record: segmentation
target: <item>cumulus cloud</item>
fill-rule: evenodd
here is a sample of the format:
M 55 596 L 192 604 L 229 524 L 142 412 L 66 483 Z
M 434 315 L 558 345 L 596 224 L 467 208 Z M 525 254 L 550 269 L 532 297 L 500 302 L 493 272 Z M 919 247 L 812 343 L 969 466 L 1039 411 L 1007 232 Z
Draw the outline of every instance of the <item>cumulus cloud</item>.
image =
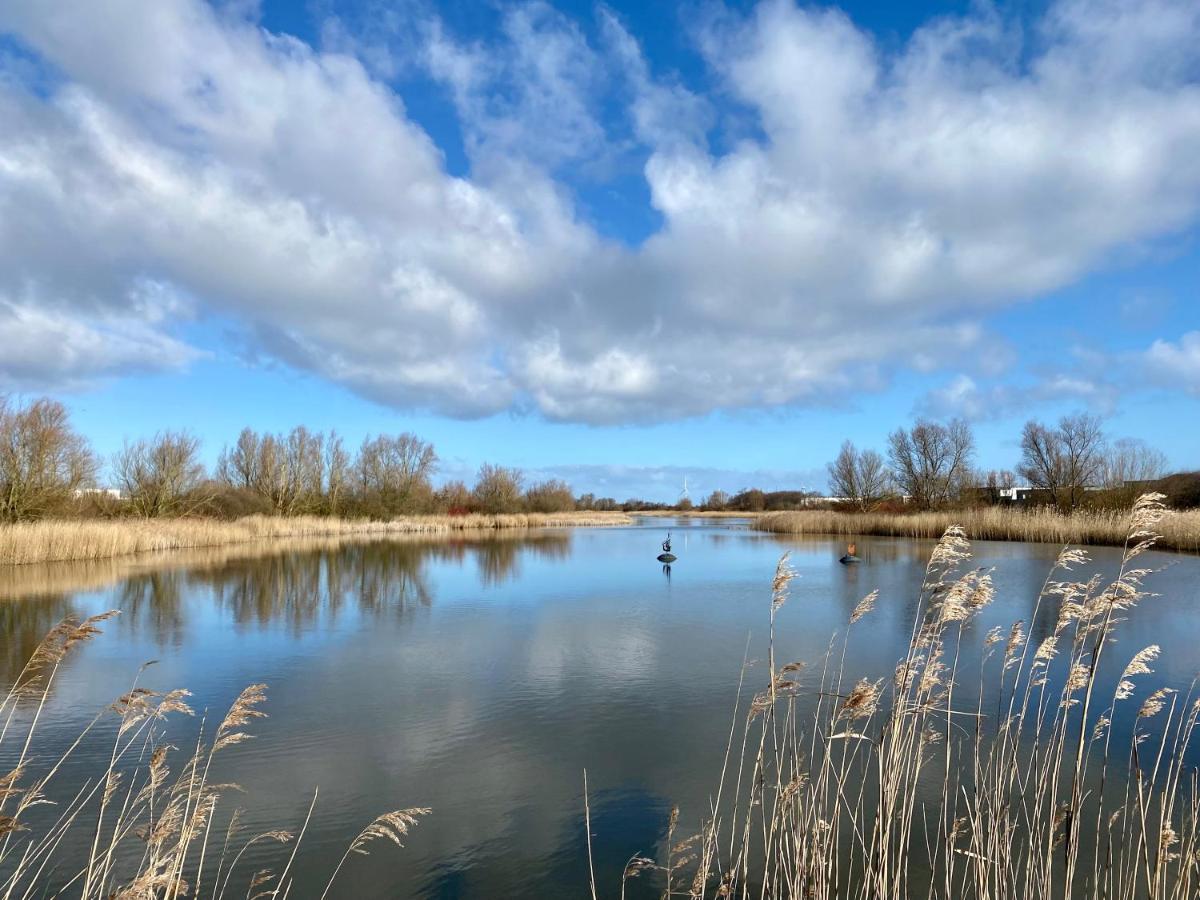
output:
M 1200 395 L 1200 331 L 1193 331 L 1185 334 L 1176 342 L 1161 339 L 1154 342 L 1144 355 L 1143 362 L 1146 369 L 1157 382 Z
M 1058 372 L 1045 375 L 1035 382 L 1016 384 L 981 384 L 969 375 L 960 374 L 941 387 L 929 392 L 916 403 L 915 414 L 937 419 L 961 417 L 971 420 L 986 420 L 1026 415 L 1031 409 L 1049 404 L 1076 404 L 1091 411 L 1108 414 L 1114 410 L 1118 395 L 1117 387 L 1105 379 L 1076 372 Z
M 98 375 L 117 376 L 140 372 L 182 369 L 203 354 L 158 330 L 149 321 L 136 315 L 102 314 L 92 317 L 81 316 L 76 310 L 63 310 L 33 297 L 15 301 L 0 293 L 0 347 L 4 347 L 0 373 L 0 390 L 76 389 Z
M 552 419 L 604 422 L 673 418 L 721 408 L 832 403 L 849 390 L 883 386 L 896 367 L 964 369 L 986 343 L 981 323 L 990 311 L 1072 282 L 1117 249 L 1139 246 L 1193 223 L 1200 203 L 1200 100 L 1194 48 L 1200 39 L 1200 9 L 1185 0 L 1058 2 L 1030 35 L 989 12 L 933 21 L 892 54 L 839 13 L 770 0 L 746 15 L 722 13 L 698 35 L 721 93 L 740 108 L 723 111 L 672 77 L 657 75 L 616 17 L 602 9 L 596 45 L 570 20 L 542 3 L 506 7 L 496 44 L 458 39 L 434 19 L 392 50 L 448 84 L 472 167 L 467 177 L 449 175 L 441 148 L 409 116 L 402 98 L 381 79 L 385 65 L 267 32 L 252 20 L 253 5 L 218 11 L 198 0 L 44 3 L 14 0 L 0 9 L 0 22 L 50 75 L 39 85 L 0 60 L 0 333 L 19 335 L 62 325 L 72 362 L 0 355 L 2 377 L 78 379 L 187 363 L 176 315 L 139 300 L 137 286 L 153 282 L 193 301 L 190 313 L 236 321 L 258 350 L 390 405 L 472 417 L 523 408 Z M 644 160 L 643 177 L 663 227 L 634 249 L 604 239 L 575 207 L 573 170 L 628 152 L 631 140 Z M 715 152 L 707 138 L 732 114 L 756 118 L 755 133 Z M 615 118 L 596 97 L 619 81 L 624 98 Z
M 605 155 L 609 146 L 597 107 L 607 63 L 588 43 L 577 23 L 544 2 L 532 2 L 507 9 L 502 17 L 500 37 L 496 46 L 460 43 L 434 17 L 426 26 L 426 58 L 431 74 L 449 86 L 465 132 L 467 151 L 477 163 L 490 164 L 516 159 L 555 168 L 568 163 L 588 164 Z

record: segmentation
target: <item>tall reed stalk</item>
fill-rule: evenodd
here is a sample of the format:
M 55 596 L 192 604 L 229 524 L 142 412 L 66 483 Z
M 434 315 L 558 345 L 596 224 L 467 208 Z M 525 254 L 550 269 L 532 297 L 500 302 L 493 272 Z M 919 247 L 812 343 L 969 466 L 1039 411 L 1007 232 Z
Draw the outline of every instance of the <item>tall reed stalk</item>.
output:
M 777 664 L 774 628 L 784 610 L 790 573 L 785 556 L 778 567 L 770 606 L 767 680 L 745 712 L 741 765 L 730 765 L 728 749 L 715 801 L 690 845 L 696 849 L 688 871 L 681 874 L 673 815 L 663 863 L 635 856 L 621 881 L 661 869 L 670 896 L 764 898 L 1088 898 L 1185 900 L 1200 894 L 1200 786 L 1190 755 L 1200 709 L 1194 690 L 1181 695 L 1166 686 L 1148 693 L 1138 684 L 1160 652 L 1154 644 L 1131 655 L 1112 691 L 1097 675 L 1121 624 L 1145 595 L 1140 557 L 1154 545 L 1164 513 L 1159 495 L 1147 495 L 1127 514 L 1121 570 L 1112 582 L 1072 574 L 1088 558 L 1081 549 L 1063 549 L 1037 600 L 1033 620 L 1045 609 L 1054 613 L 1054 628 L 1035 645 L 1023 621 L 987 632 L 976 686 L 959 669 L 968 625 L 993 599 L 991 572 L 969 566 L 970 548 L 963 527 L 950 526 L 932 552 L 906 653 L 891 672 L 845 684 L 845 660 L 877 595 L 864 597 L 810 682 L 801 681 L 802 663 Z
M 168 717 L 194 715 L 186 689 L 157 693 L 136 682 L 110 708 L 94 717 L 64 752 L 36 767 L 40 721 L 63 660 L 78 645 L 92 639 L 115 611 L 82 620 L 65 620 L 48 633 L 0 704 L 0 751 L 17 747 L 14 767 L 0 777 L 0 899 L 13 900 L 46 896 L 48 891 L 85 900 L 175 900 L 182 897 L 286 897 L 296 881 L 290 868 L 304 831 L 273 830 L 246 836 L 240 826 L 240 811 L 233 811 L 225 828 L 213 832 L 218 810 L 238 785 L 214 782 L 210 776 L 215 758 L 251 737 L 243 728 L 264 715 L 265 685 L 255 684 L 243 690 L 209 737 L 202 726 L 195 743 L 182 757 L 177 775 L 171 779 L 172 761 L 180 752 L 165 740 Z M 105 770 L 93 774 L 81 787 L 56 799 L 55 815 L 45 814 L 64 768 L 107 714 L 117 719 Z M 327 895 L 350 855 L 366 853 L 370 842 L 381 837 L 397 844 L 429 809 L 417 808 L 389 812 L 370 823 L 351 844 L 325 890 Z M 239 864 L 248 847 L 267 842 L 292 846 L 281 871 L 243 872 Z

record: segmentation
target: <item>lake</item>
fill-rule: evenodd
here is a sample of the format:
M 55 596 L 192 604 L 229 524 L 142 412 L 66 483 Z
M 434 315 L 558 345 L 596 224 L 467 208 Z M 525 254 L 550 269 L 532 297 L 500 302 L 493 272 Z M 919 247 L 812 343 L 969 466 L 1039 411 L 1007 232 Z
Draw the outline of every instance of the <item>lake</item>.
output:
M 68 658 L 39 726 L 54 747 L 64 747 L 97 712 L 128 688 L 142 663 L 157 660 L 140 682 L 156 689 L 189 688 L 195 705 L 218 720 L 245 684 L 266 682 L 269 718 L 250 723 L 255 740 L 223 752 L 218 777 L 244 786 L 245 821 L 250 829 L 298 828 L 320 789 L 297 865 L 296 897 L 317 897 L 352 837 L 378 813 L 401 807 L 433 807 L 402 850 L 377 842 L 370 857 L 354 857 L 338 879 L 338 896 L 447 898 L 582 897 L 588 886 L 582 774 L 587 770 L 597 882 L 610 897 L 630 856 L 659 850 L 673 803 L 681 807 L 681 830 L 694 831 L 718 780 L 744 659 L 764 659 L 772 575 L 785 550 L 798 574 L 777 625 L 777 659 L 817 661 L 863 595 L 879 589 L 877 608 L 859 624 L 848 674 L 888 675 L 908 643 L 931 543 L 888 538 L 859 539 L 860 565 L 841 566 L 842 542 L 755 533 L 738 520 L 646 520 L 633 526 L 414 541 L 231 547 L 159 561 L 0 571 L 0 676 L 7 688 L 39 638 L 62 617 L 122 609 L 101 635 Z M 1198 558 L 1151 552 L 1153 597 L 1134 610 L 1119 635 L 1117 668 L 1148 643 L 1163 646 L 1154 681 L 1186 689 L 1199 663 Z M 966 628 L 966 643 L 980 644 L 988 628 L 1028 619 L 1059 547 L 981 542 L 973 547 L 977 565 L 995 566 L 996 601 Z M 105 765 L 111 746 L 96 740 L 65 768 L 59 790 L 68 793 Z M 242 859 L 246 874 L 279 860 L 278 846 L 259 844 Z M 654 557 L 669 526 L 679 560 L 667 572 Z M 1115 574 L 1119 551 L 1093 547 L 1096 570 Z M 1054 610 L 1045 607 L 1029 627 L 1036 642 L 1053 627 Z M 177 720 L 171 731 L 174 744 L 194 739 L 199 720 Z M 743 700 L 766 681 L 762 662 L 748 669 Z M 656 896 L 662 887 L 651 880 L 631 882 L 629 896 Z M 15 748 L 3 749 L 0 771 L 13 761 Z

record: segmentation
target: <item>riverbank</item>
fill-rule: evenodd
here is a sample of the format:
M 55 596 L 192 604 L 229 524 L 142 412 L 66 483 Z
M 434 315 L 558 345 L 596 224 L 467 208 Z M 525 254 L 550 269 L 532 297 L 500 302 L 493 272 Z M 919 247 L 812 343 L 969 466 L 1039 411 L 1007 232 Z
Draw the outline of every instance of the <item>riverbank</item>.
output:
M 1028 510 L 987 507 L 989 508 L 911 513 L 848 513 L 816 510 L 768 513 L 756 518 L 750 527 L 760 531 L 796 535 L 888 536 L 936 540 L 952 525 L 962 525 L 969 540 L 1018 541 L 1062 544 L 1119 546 L 1125 543 L 1130 513 L 1123 511 L 1088 511 L 1065 515 L 1046 509 Z M 1162 535 L 1157 547 L 1200 554 L 1200 511 L 1167 512 L 1156 530 Z
M 577 512 L 573 513 L 402 517 L 387 521 L 363 521 L 324 517 L 282 517 L 252 516 L 230 521 L 183 519 L 54 520 L 0 526 L 0 565 L 22 565 L 34 563 L 99 560 L 148 553 L 282 539 L 334 537 L 370 537 L 406 534 L 432 536 L 457 532 L 562 527 L 600 527 L 630 524 L 633 520 L 623 513 L 599 512 Z

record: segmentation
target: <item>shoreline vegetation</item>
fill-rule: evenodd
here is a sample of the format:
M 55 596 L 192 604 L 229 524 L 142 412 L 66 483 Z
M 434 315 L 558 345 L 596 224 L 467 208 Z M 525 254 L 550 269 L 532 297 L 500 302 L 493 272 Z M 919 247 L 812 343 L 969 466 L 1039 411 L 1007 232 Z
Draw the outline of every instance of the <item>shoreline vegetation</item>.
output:
M 820 537 L 882 536 L 936 541 L 952 526 L 960 526 L 970 540 L 1050 543 L 1066 545 L 1120 546 L 1124 543 L 1127 512 L 1112 510 L 1080 510 L 1066 515 L 1052 508 L 1024 509 L 988 507 L 919 512 L 815 510 L 765 512 L 693 510 L 659 510 L 633 513 L 589 511 L 511 514 L 415 515 L 380 521 L 321 516 L 248 516 L 230 521 L 204 518 L 126 519 L 51 519 L 0 526 L 0 568 L 130 558 L 170 562 L 177 551 L 311 539 L 370 540 L 405 537 L 435 538 L 459 534 L 513 533 L 538 528 L 609 527 L 633 524 L 635 517 L 659 518 L 746 519 L 751 530 L 775 534 Z M 1156 549 L 1200 554 L 1200 511 L 1164 511 Z
M 235 544 L 305 538 L 377 539 L 398 536 L 436 536 L 543 528 L 620 526 L 632 523 L 632 518 L 622 513 L 604 512 L 545 513 L 407 516 L 385 521 L 352 520 L 332 517 L 302 516 L 290 517 L 250 516 L 230 521 L 199 519 L 46 520 L 0 526 L 0 566 L 18 566 L 40 563 L 91 561 Z
M 1060 553 L 1025 620 L 997 624 L 984 634 L 973 626 L 995 597 L 991 571 L 972 566 L 971 546 L 961 528 L 950 527 L 931 550 L 908 647 L 893 670 L 859 674 L 853 645 L 868 636 L 879 591 L 864 595 L 820 659 L 792 662 L 777 656 L 776 630 L 790 613 L 788 555 L 779 561 L 768 601 L 766 670 L 747 684 L 744 661 L 727 745 L 712 748 L 721 772 L 706 815 L 690 837 L 673 808 L 656 858 L 634 855 L 619 878 L 622 897 L 629 878 L 652 879 L 668 896 L 721 897 L 970 898 L 1196 896 L 1200 874 L 1200 798 L 1195 789 L 1194 741 L 1200 720 L 1196 683 L 1180 692 L 1152 677 L 1162 649 L 1117 644 L 1114 639 L 1148 592 L 1143 554 L 1154 545 L 1166 510 L 1148 495 L 1126 517 L 1121 570 L 1112 582 L 1088 574 L 1087 552 L 1069 548 Z M 0 780 L 0 891 L 16 897 L 70 888 L 86 899 L 223 895 L 230 886 L 284 896 L 296 885 L 293 863 L 314 815 L 325 814 L 315 787 L 307 814 L 287 830 L 248 830 L 228 799 L 236 787 L 208 778 L 214 758 L 248 739 L 247 726 L 262 716 L 267 685 L 253 683 L 240 694 L 216 729 L 204 729 L 192 752 L 169 744 L 167 721 L 192 717 L 197 705 L 183 688 L 160 694 L 137 684 L 93 720 L 63 754 L 44 753 L 43 713 L 65 656 L 97 636 L 111 611 L 82 621 L 68 618 L 49 632 L 0 703 L 0 746 L 20 748 L 12 770 Z M 415 807 L 384 813 L 346 841 L 349 848 L 331 872 L 322 896 L 333 896 L 340 871 L 358 853 L 406 843 L 429 808 Z M 82 789 L 63 783 L 67 761 L 85 741 L 112 741 L 112 751 Z M 278 846 L 269 874 L 242 860 L 245 850 L 260 842 Z M 597 895 L 585 772 L 583 801 L 591 895 Z M 38 812 L 48 802 L 60 802 L 51 815 Z M 97 727 L 114 710 L 119 719 Z
M 755 517 L 751 525 L 754 530 L 779 534 L 823 536 L 887 536 L 936 541 L 951 527 L 960 526 L 970 541 L 1007 541 L 1086 545 L 1123 546 L 1127 536 L 1128 510 L 1080 510 L 1067 514 L 1048 507 L 1030 510 L 997 507 L 919 512 L 851 512 L 816 510 L 765 513 Z M 1200 511 L 1172 511 L 1166 510 L 1157 526 L 1159 537 L 1155 548 L 1200 554 Z
M 1139 557 L 1155 544 L 1164 512 L 1157 495 L 1148 495 L 1126 517 L 1121 570 L 1112 582 L 1087 574 L 1087 552 L 1064 548 L 1038 593 L 1029 619 L 977 630 L 972 626 L 995 597 L 991 570 L 975 568 L 963 529 L 951 527 L 932 548 L 907 650 L 893 670 L 858 675 L 853 647 L 881 597 L 873 590 L 856 605 L 822 659 L 790 662 L 777 657 L 776 632 L 794 574 L 785 553 L 776 571 L 769 607 L 767 669 L 748 704 L 741 686 L 717 786 L 697 833 L 679 832 L 679 807 L 673 808 L 659 858 L 633 856 L 621 880 L 649 876 L 690 897 L 870 898 L 918 896 L 999 900 L 1034 897 L 1194 898 L 1200 888 L 1200 805 L 1193 752 L 1200 711 L 1196 681 L 1181 690 L 1151 678 L 1162 648 L 1116 645 L 1116 635 L 1148 591 L 1143 582 L 1152 572 Z
M 548 527 L 540 529 L 475 529 L 448 533 L 392 532 L 382 537 L 361 534 L 288 537 L 155 551 L 103 558 L 35 562 L 16 565 L 0 566 L 0 605 L 9 600 L 104 589 L 125 580 L 168 572 L 205 573 L 258 560 L 282 556 L 336 551 L 355 544 L 361 545 L 384 541 L 399 554 L 407 547 L 435 545 L 442 548 L 479 550 L 499 544 L 536 541 L 542 547 L 569 540 L 564 529 Z
M 266 684 L 252 684 L 243 689 L 215 729 L 206 728 L 203 717 L 191 754 L 167 742 L 167 721 L 197 716 L 188 689 L 155 692 L 138 683 L 141 669 L 130 690 L 97 715 L 61 755 L 51 754 L 49 766 L 37 753 L 44 741 L 39 725 L 65 657 L 103 632 L 100 626 L 120 612 L 115 610 L 83 619 L 66 617 L 41 640 L 16 680 L 0 698 L 0 749 L 14 758 L 17 765 L 0 778 L 0 891 L 6 897 L 70 892 L 84 900 L 175 900 L 187 896 L 224 897 L 232 880 L 237 892 L 246 884 L 245 896 L 286 897 L 297 882 L 292 866 L 318 804 L 319 789 L 314 786 L 307 814 L 294 830 L 275 829 L 256 833 L 242 822 L 242 812 L 226 800 L 242 788 L 211 777 L 215 758 L 254 737 L 242 729 L 265 716 Z M 368 855 L 389 842 L 401 848 L 409 834 L 432 809 L 414 807 L 382 813 L 347 841 L 347 849 L 330 874 L 321 897 L 332 896 L 339 873 L 355 855 Z M 87 738 L 111 743 L 107 768 L 63 800 L 53 815 L 38 815 L 58 786 L 56 777 Z M 262 843 L 278 845 L 278 871 L 239 866 L 247 849 Z M 83 855 L 64 849 L 64 841 L 84 833 L 91 838 Z

